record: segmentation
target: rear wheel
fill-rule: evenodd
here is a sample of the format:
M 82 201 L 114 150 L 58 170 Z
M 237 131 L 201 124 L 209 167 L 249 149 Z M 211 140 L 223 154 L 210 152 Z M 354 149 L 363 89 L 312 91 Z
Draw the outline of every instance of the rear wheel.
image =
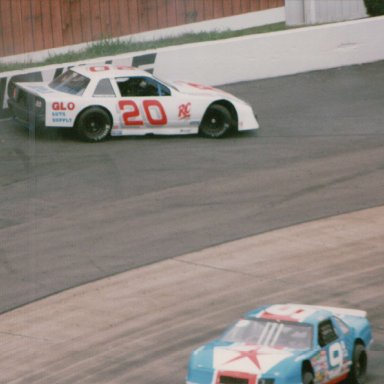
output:
M 352 365 L 349 377 L 349 382 L 352 384 L 364 384 L 366 381 L 367 368 L 368 364 L 368 359 L 367 354 L 365 348 L 362 344 L 356 344 L 354 351 Z
M 224 136 L 229 133 L 232 127 L 232 118 L 230 113 L 227 108 L 223 106 L 218 104 L 214 104 L 208 108 L 204 116 L 200 126 L 200 133 L 204 136 L 212 138 L 220 138 Z
M 77 121 L 75 127 L 76 131 L 80 138 L 86 141 L 92 142 L 96 142 L 104 140 L 109 134 L 112 126 L 110 117 L 108 113 L 104 109 L 97 107 L 92 107 L 82 112 Z

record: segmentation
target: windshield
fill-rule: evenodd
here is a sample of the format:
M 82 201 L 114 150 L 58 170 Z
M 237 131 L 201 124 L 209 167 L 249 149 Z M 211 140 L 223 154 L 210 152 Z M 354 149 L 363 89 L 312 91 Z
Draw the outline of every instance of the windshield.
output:
M 82 95 L 89 83 L 90 79 L 78 73 L 71 70 L 70 69 L 53 80 L 49 85 L 49 87 L 55 90 L 74 95 Z
M 162 79 L 157 78 L 156 76 L 152 75 L 153 79 L 154 79 L 160 83 L 162 83 L 163 86 L 167 86 L 167 87 L 177 91 L 179 91 L 179 90 L 174 83 L 171 83 L 166 81 Z
M 239 321 L 223 335 L 222 341 L 245 343 L 259 345 L 264 345 L 274 347 L 283 347 L 295 349 L 306 349 L 312 347 L 312 325 L 289 322 L 281 322 L 258 319 L 247 320 L 249 319 L 244 319 Z

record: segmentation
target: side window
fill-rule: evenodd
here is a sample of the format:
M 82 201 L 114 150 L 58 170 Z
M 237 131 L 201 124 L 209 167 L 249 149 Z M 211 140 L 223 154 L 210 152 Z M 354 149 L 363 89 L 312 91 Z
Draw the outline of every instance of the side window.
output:
M 128 78 L 117 78 L 116 80 L 122 97 L 137 97 L 160 96 L 168 96 L 171 94 L 168 88 L 162 84 L 151 78 L 143 77 L 132 77 Z
M 348 333 L 349 332 L 349 328 L 341 319 L 337 317 L 333 317 L 333 319 L 340 331 L 339 330 L 339 334 L 341 330 L 342 335 L 338 335 L 341 336 Z
M 319 324 L 319 328 L 318 341 L 320 346 L 323 347 L 329 344 L 338 339 L 337 333 L 336 333 L 332 323 L 330 319 L 323 321 Z
M 171 92 L 169 88 L 164 85 L 160 83 L 159 82 L 158 86 L 160 94 L 160 96 L 171 96 Z
M 107 78 L 100 80 L 95 89 L 93 96 L 100 97 L 114 97 L 116 96 L 111 83 L 109 79 Z

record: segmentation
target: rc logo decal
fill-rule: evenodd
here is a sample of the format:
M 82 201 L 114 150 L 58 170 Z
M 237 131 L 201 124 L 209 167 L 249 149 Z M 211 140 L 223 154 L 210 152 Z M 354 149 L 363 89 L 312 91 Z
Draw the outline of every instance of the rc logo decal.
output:
M 191 103 L 189 102 L 190 103 L 180 105 L 178 108 L 179 110 L 178 116 L 179 120 L 181 120 L 190 119 L 191 115 Z

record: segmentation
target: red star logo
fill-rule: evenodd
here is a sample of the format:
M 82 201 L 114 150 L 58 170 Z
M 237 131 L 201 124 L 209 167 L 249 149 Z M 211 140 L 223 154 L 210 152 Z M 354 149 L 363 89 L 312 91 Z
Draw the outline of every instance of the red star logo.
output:
M 260 347 L 256 347 L 252 349 L 244 351 L 242 350 L 237 350 L 235 351 L 239 353 L 239 355 L 226 362 L 225 364 L 228 364 L 241 359 L 247 358 L 260 370 L 261 370 L 261 366 L 258 357 L 258 355 L 263 354 L 262 351 L 260 354 Z

